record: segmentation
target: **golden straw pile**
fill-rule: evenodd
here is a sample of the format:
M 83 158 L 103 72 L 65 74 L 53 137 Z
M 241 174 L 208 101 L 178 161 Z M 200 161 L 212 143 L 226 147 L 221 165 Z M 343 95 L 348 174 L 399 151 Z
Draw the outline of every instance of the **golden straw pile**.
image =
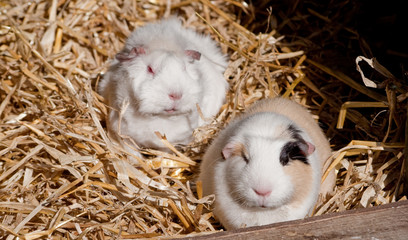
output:
M 402 178 L 404 123 L 407 108 L 399 108 L 408 95 L 387 87 L 385 91 L 375 91 L 364 86 L 360 78 L 353 80 L 318 63 L 308 60 L 303 51 L 292 51 L 285 39 L 272 29 L 262 34 L 254 33 L 240 25 L 240 15 L 249 13 L 252 8 L 243 1 L 220 1 L 198 0 L 194 1 L 56 0 L 15 0 L 1 2 L 0 57 L 0 235 L 7 239 L 35 239 L 39 238 L 66 239 L 100 239 L 113 237 L 122 239 L 181 236 L 188 234 L 208 234 L 222 229 L 210 210 L 213 197 L 202 197 L 200 185 L 195 183 L 200 159 L 204 151 L 217 132 L 235 116 L 259 99 L 282 95 L 294 99 L 311 110 L 332 141 L 333 146 L 332 167 L 337 169 L 337 188 L 332 197 L 316 205 L 315 215 L 383 204 L 398 201 L 404 187 Z M 147 149 L 143 150 L 145 158 L 132 165 L 128 162 L 129 154 L 107 136 L 105 126 L 107 107 L 95 89 L 110 60 L 121 48 L 127 36 L 139 26 L 176 13 L 186 26 L 213 37 L 229 57 L 229 67 L 224 74 L 230 85 L 226 103 L 212 123 L 194 131 L 195 140 L 188 146 L 175 149 L 165 138 L 161 139 L 173 150 L 174 154 Z M 349 87 L 370 100 L 362 103 L 349 101 L 347 96 L 338 96 L 335 89 L 339 86 Z

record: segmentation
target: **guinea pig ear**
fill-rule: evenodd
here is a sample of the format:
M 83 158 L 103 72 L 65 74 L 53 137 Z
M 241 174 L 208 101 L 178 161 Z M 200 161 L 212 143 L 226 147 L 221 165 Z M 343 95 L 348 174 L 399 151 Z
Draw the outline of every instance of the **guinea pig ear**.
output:
M 195 61 L 193 60 L 195 60 L 199 61 L 201 57 L 201 53 L 197 51 L 193 50 L 185 50 L 185 55 L 191 58 L 191 60 Z
M 233 155 L 236 150 L 236 145 L 233 143 L 228 143 L 228 144 L 223 147 L 225 148 L 223 148 L 221 153 L 224 160 L 228 159 L 229 158 Z
M 128 52 L 123 51 L 116 54 L 115 58 L 121 62 L 124 62 L 129 61 L 143 54 L 147 54 L 146 53 L 145 47 L 141 46 L 138 46 L 133 48 Z
M 311 143 L 306 141 L 301 141 L 300 143 L 299 141 L 299 146 L 304 155 L 307 156 L 311 155 L 315 150 L 315 146 Z

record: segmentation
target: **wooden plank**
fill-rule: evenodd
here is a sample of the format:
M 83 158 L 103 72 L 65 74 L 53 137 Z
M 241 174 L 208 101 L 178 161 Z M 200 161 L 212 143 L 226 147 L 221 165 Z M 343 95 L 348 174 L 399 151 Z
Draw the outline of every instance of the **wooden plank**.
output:
M 230 231 L 221 232 L 193 238 L 184 238 L 187 239 L 274 239 L 408 239 L 408 201 L 401 201 L 401 202 L 363 209 L 345 211 L 338 213 L 333 213 L 305 219 L 279 223 L 264 226 L 241 229 Z

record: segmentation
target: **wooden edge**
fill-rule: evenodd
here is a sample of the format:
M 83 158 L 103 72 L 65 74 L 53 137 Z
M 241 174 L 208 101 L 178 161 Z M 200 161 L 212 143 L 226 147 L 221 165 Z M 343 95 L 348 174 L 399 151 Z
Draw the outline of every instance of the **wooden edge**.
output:
M 326 214 L 305 219 L 278 223 L 268 225 L 221 232 L 195 237 L 187 237 L 181 239 L 267 239 L 304 239 L 406 239 L 408 236 L 408 201 L 399 201 L 401 202 L 386 204 L 379 206 L 361 209 L 342 211 L 344 212 Z

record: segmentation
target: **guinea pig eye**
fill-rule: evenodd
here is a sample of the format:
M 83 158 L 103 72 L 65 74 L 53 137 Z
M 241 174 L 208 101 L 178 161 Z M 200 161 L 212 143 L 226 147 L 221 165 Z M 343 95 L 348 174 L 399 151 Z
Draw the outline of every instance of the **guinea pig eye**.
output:
M 242 152 L 241 155 L 242 159 L 247 163 L 249 162 L 249 158 L 247 154 L 244 152 Z
M 151 66 L 149 64 L 147 67 L 148 74 L 149 73 L 153 75 L 155 74 L 155 73 Z
M 288 142 L 282 149 L 280 156 L 280 162 L 283 166 L 287 165 L 290 160 L 299 160 L 305 163 L 306 164 L 308 164 L 306 154 L 299 145 L 299 143 L 295 142 Z

